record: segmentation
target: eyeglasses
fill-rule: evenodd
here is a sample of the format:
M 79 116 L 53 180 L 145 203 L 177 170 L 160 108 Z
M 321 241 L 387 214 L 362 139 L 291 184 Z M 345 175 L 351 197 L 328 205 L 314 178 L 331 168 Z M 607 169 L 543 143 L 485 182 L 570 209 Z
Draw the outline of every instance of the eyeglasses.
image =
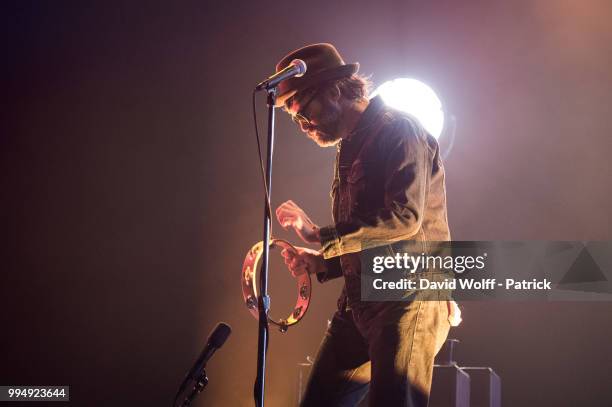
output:
M 320 92 L 320 89 L 317 89 L 312 95 L 308 101 L 304 104 L 296 114 L 292 116 L 292 120 L 297 124 L 301 126 L 307 127 L 312 126 L 310 119 L 303 114 L 307 111 L 306 110 L 313 100 L 317 97 Z

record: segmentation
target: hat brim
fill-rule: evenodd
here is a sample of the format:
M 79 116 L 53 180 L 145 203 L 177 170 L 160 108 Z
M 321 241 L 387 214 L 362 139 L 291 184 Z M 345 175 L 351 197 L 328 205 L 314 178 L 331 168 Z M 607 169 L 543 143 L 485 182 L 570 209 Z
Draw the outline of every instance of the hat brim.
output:
M 296 93 L 321 83 L 331 80 L 351 76 L 359 70 L 359 63 L 355 63 L 351 64 L 348 64 L 322 71 L 317 73 L 299 78 L 292 78 L 287 80 L 292 82 L 291 83 L 290 89 L 276 96 L 275 107 L 280 107 L 284 105 L 285 101 L 296 94 Z

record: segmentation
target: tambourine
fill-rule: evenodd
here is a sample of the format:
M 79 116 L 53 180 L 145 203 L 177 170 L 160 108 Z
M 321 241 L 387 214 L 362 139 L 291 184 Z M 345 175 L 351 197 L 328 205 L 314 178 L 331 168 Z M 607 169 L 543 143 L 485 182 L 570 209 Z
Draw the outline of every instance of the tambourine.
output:
M 263 251 L 263 243 L 261 240 L 251 248 L 246 255 L 243 265 L 241 279 L 242 291 L 245 303 L 247 307 L 255 318 L 259 320 L 258 300 L 259 292 L 258 292 L 260 261 Z M 312 288 L 310 275 L 307 272 L 295 278 L 297 281 L 297 299 L 295 307 L 289 316 L 285 319 L 280 319 L 277 321 L 269 317 L 269 322 L 279 327 L 281 332 L 286 332 L 289 327 L 298 323 L 304 316 L 309 306 Z M 270 242 L 270 249 L 279 248 L 296 251 L 295 247 L 285 240 L 279 239 L 272 239 Z

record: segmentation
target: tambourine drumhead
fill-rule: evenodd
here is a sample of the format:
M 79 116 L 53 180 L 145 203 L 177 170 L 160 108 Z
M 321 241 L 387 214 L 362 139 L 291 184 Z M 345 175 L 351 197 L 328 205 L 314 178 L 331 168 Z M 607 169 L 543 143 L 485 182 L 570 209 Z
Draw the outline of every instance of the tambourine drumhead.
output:
M 257 286 L 259 279 L 260 259 L 263 252 L 263 242 L 260 241 L 251 248 L 248 252 L 243 263 L 241 281 L 244 300 L 252 315 L 257 319 L 259 318 L 258 303 L 259 292 Z M 287 318 L 276 321 L 269 316 L 269 322 L 278 326 L 284 332 L 288 327 L 297 324 L 305 314 L 309 306 L 311 295 L 311 279 L 308 272 L 296 277 L 297 283 L 297 300 L 294 309 Z M 270 242 L 270 249 L 281 248 L 295 251 L 296 249 L 287 241 L 280 239 L 272 239 Z

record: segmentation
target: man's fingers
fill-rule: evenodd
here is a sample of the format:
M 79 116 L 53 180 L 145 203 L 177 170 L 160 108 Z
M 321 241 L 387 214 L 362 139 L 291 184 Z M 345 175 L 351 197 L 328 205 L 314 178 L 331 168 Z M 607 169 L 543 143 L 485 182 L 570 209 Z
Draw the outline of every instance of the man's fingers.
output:
M 303 263 L 302 262 L 299 266 L 290 269 L 293 276 L 293 277 L 297 277 L 307 272 L 307 266 Z
M 279 217 L 284 215 L 285 216 L 296 216 L 296 211 L 291 208 L 281 207 L 279 207 L 276 212 L 278 218 Z
M 291 200 L 289 200 L 278 206 L 275 212 L 276 212 L 277 216 L 281 215 L 284 212 L 296 214 L 294 213 L 298 212 L 302 212 L 301 208 L 297 205 Z
M 285 258 L 285 263 L 288 267 L 294 277 L 304 273 L 306 268 L 306 264 L 304 260 L 300 257 L 299 256 L 295 256 L 290 258 L 288 257 Z
M 294 258 L 290 260 L 290 267 L 293 269 L 298 268 L 299 266 L 304 264 L 304 262 L 301 258 L 297 257 L 294 257 Z
M 291 226 L 293 226 L 297 223 L 297 219 L 295 215 L 293 214 L 288 214 L 284 213 L 276 217 L 277 218 L 279 223 L 282 227 L 287 228 Z
M 286 267 L 287 265 L 293 276 L 297 269 L 299 275 L 299 268 L 303 266 L 304 260 L 299 256 L 297 252 L 286 248 L 281 251 L 281 255 L 283 256 Z
M 298 253 L 290 249 L 284 249 L 281 251 L 281 255 L 287 259 L 291 260 L 295 258 L 298 254 Z
M 297 207 L 293 201 L 289 200 L 281 204 L 277 207 L 277 211 L 285 209 L 293 209 L 296 207 Z

